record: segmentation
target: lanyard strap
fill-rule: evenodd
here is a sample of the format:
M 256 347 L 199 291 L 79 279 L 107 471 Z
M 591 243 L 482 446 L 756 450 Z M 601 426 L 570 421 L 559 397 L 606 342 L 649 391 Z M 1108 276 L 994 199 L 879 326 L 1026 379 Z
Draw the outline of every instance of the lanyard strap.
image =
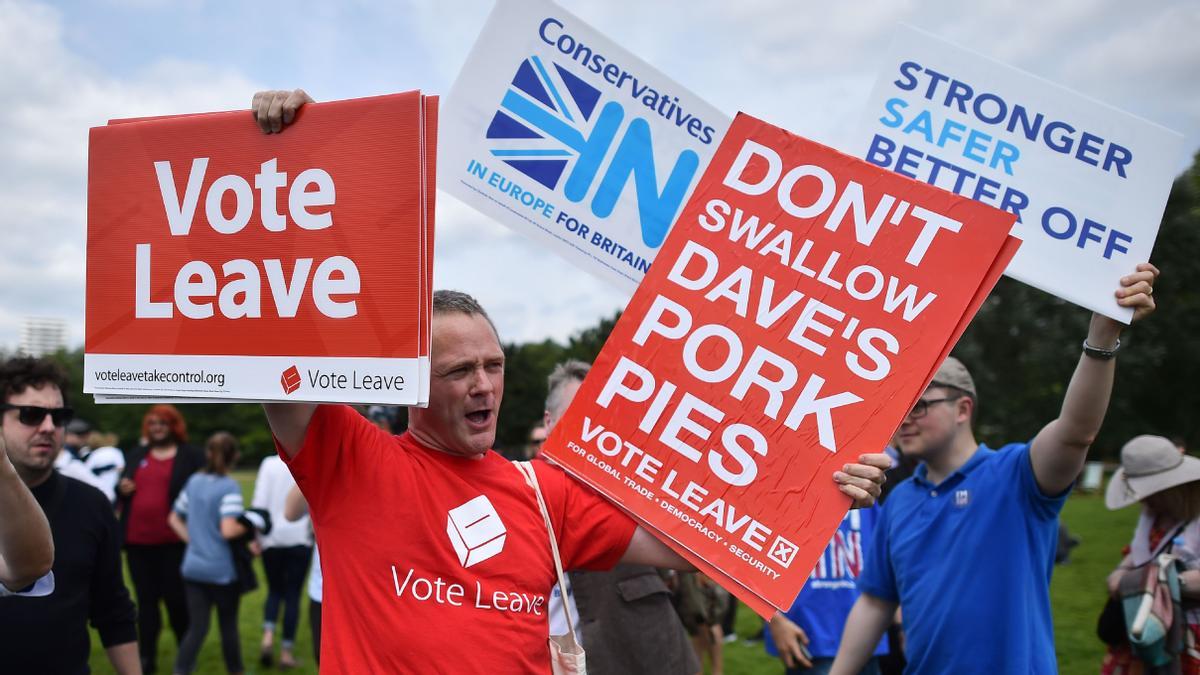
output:
M 575 631 L 566 600 L 567 588 L 556 539 L 546 505 L 537 479 L 535 470 L 530 462 L 515 462 L 516 466 L 524 475 L 528 484 L 533 488 L 547 531 L 556 571 L 560 592 L 563 598 L 563 612 L 565 616 L 568 630 L 572 640 L 577 642 Z

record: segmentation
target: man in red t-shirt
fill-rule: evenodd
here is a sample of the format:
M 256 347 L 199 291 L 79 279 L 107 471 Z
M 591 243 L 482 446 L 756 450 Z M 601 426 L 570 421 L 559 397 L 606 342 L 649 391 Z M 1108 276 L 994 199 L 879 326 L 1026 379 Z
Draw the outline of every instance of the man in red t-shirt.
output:
M 433 298 L 431 369 L 428 408 L 410 408 L 409 432 L 393 437 L 347 407 L 294 403 L 263 404 L 279 450 L 308 502 L 321 553 L 324 584 L 321 666 L 328 673 L 440 672 L 525 673 L 549 671 L 547 599 L 556 577 L 547 534 L 534 494 L 519 470 L 492 450 L 504 382 L 504 353 L 490 319 L 473 297 L 453 291 L 438 291 Z M 681 557 L 599 495 L 544 462 L 534 462 L 565 569 L 608 569 L 620 562 L 692 569 Z M 843 491 L 861 505 L 873 504 L 890 459 L 871 454 L 834 476 Z M 252 107 L 265 132 L 279 132 L 308 97 L 301 90 L 257 93 Z

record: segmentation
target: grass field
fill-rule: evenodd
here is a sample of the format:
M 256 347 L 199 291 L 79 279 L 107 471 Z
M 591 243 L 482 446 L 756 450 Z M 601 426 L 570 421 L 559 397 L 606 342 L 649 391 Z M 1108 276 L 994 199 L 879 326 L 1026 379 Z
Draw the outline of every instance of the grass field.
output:
M 1097 672 L 1103 649 L 1094 632 L 1096 619 L 1104 603 L 1103 580 L 1118 560 L 1118 552 L 1131 536 L 1136 519 L 1136 508 L 1115 512 L 1106 511 L 1101 497 L 1077 495 L 1069 499 L 1062 517 L 1071 531 L 1082 539 L 1082 544 L 1073 551 L 1071 562 L 1056 569 L 1051 591 L 1060 670 L 1065 675 L 1083 675 Z M 265 587 L 243 597 L 240 618 L 243 657 L 247 673 L 272 672 L 257 663 Z M 779 662 L 765 655 L 761 643 L 739 642 L 725 646 L 726 673 L 733 675 L 784 672 Z M 215 618 L 199 660 L 198 673 L 224 673 Z M 308 603 L 305 599 L 296 650 L 302 666 L 290 673 L 316 673 L 309 634 Z M 169 629 L 165 629 L 159 645 L 159 673 L 170 673 L 175 650 Z M 753 613 L 741 607 L 737 619 L 738 636 L 748 636 L 757 633 L 762 623 Z M 111 669 L 94 633 L 91 667 L 95 673 L 111 673 Z M 254 477 L 253 472 L 240 472 L 237 476 L 249 503 Z

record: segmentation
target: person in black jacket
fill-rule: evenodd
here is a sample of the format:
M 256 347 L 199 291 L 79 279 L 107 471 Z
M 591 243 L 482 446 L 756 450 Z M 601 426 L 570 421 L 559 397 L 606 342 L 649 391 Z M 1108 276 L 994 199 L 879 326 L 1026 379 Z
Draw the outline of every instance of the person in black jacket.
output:
M 96 628 L 114 670 L 120 675 L 140 674 L 134 606 L 123 583 L 120 562 L 118 525 L 106 496 L 95 488 L 57 473 L 53 465 L 64 444 L 64 426 L 72 413 L 64 404 L 65 374 L 52 362 L 21 357 L 0 364 L 0 395 L 2 399 L 2 432 L 8 458 L 45 513 L 51 529 L 55 553 L 51 573 L 20 594 L 0 596 L 0 669 L 7 673 L 87 673 L 90 647 L 88 620 Z
M 129 567 L 138 603 L 141 661 L 145 673 L 155 673 L 158 639 L 161 628 L 160 602 L 165 603 L 170 624 L 178 645 L 188 630 L 188 616 L 183 582 L 180 570 L 186 546 L 166 523 L 171 507 L 191 475 L 205 466 L 204 452 L 188 443 L 186 424 L 178 409 L 169 405 L 155 405 L 144 415 L 142 430 L 145 443 L 129 453 L 122 479 L 118 485 L 122 529 Z

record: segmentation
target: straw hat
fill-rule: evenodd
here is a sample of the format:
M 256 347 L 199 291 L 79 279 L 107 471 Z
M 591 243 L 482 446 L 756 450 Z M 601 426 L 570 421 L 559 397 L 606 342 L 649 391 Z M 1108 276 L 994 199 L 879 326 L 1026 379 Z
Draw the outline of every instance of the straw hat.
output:
M 1142 435 L 1134 438 L 1125 444 L 1121 451 L 1121 466 L 1114 474 L 1109 484 L 1105 498 L 1106 506 L 1111 510 L 1122 508 L 1156 493 L 1187 483 L 1200 480 L 1200 459 L 1184 455 L 1172 442 L 1161 436 Z

